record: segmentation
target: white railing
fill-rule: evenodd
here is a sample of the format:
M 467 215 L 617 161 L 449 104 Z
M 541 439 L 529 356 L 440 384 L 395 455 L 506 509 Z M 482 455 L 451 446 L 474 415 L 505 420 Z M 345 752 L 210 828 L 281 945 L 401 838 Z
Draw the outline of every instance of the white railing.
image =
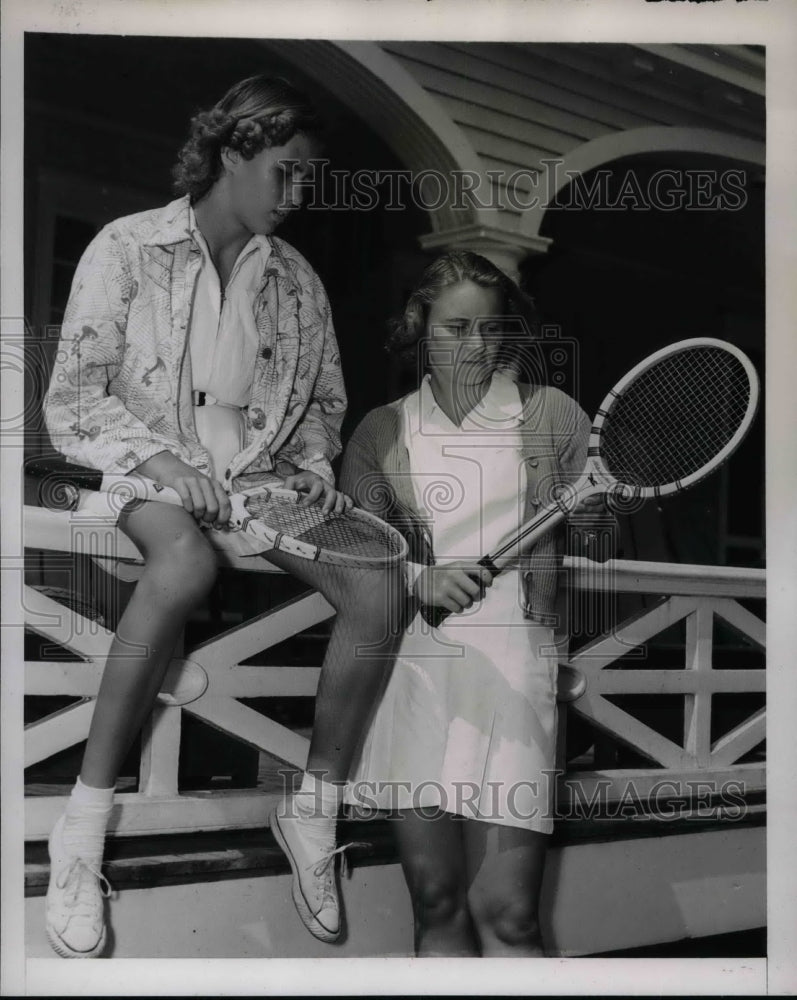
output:
M 764 669 L 724 669 L 713 666 L 713 619 L 717 615 L 758 648 L 765 647 L 765 624 L 737 601 L 766 596 L 764 571 L 616 561 L 600 565 L 581 560 L 568 560 L 571 586 L 592 592 L 643 593 L 659 597 L 653 607 L 620 623 L 572 657 L 569 664 L 582 673 L 587 685 L 572 706 L 579 715 L 653 762 L 650 768 L 630 770 L 582 770 L 563 779 L 559 802 L 573 795 L 590 796 L 598 789 L 605 798 L 620 798 L 632 777 L 636 793 L 644 796 L 661 781 L 684 782 L 697 777 L 709 782 L 742 781 L 746 790 L 764 788 L 764 764 L 736 762 L 764 738 L 764 711 L 760 711 L 711 742 L 712 694 L 764 691 Z M 110 829 L 124 835 L 263 826 L 274 797 L 257 790 L 180 791 L 178 765 L 183 712 L 299 769 L 306 761 L 309 740 L 243 704 L 239 699 L 315 695 L 319 668 L 243 665 L 243 661 L 332 616 L 334 610 L 318 593 L 309 593 L 234 627 L 197 646 L 172 663 L 160 700 L 143 734 L 138 793 L 118 793 Z M 33 764 L 86 739 L 103 665 L 113 636 L 106 628 L 71 611 L 34 588 L 25 586 L 20 598 L 25 627 L 80 656 L 80 662 L 26 662 L 25 694 L 80 698 L 70 707 L 25 727 L 25 765 Z M 71 514 L 25 507 L 25 542 L 30 548 L 90 555 L 122 578 L 134 579 L 142 561 L 135 547 L 113 527 Z M 684 695 L 686 702 L 682 742 L 671 741 L 606 698 L 628 693 Z M 680 620 L 687 622 L 680 669 L 652 669 L 644 664 L 616 669 L 617 660 Z M 44 795 L 26 798 L 26 834 L 29 839 L 45 838 L 64 805 L 61 796 Z M 255 560 L 259 572 L 278 572 L 262 560 Z M 239 566 L 252 569 L 252 559 Z
M 765 599 L 765 570 L 618 561 L 600 565 L 581 560 L 571 568 L 571 584 L 581 589 L 619 594 L 645 594 L 657 599 L 650 608 L 629 617 L 573 655 L 568 662 L 585 676 L 585 691 L 573 704 L 574 711 L 599 729 L 649 759 L 654 766 L 639 769 L 582 771 L 566 777 L 559 802 L 567 800 L 577 781 L 582 800 L 599 789 L 607 800 L 623 798 L 631 784 L 640 798 L 667 784 L 673 796 L 697 787 L 720 789 L 728 782 L 738 782 L 745 793 L 765 789 L 765 764 L 762 759 L 744 763 L 738 761 L 765 740 L 765 709 L 754 709 L 744 721 L 712 737 L 712 724 L 722 720 L 712 706 L 712 695 L 765 692 L 765 667 L 724 668 L 714 661 L 714 626 L 716 618 L 732 628 L 748 647 L 765 650 L 765 623 L 740 603 L 740 599 Z M 669 738 L 609 700 L 614 695 L 684 695 L 683 729 L 680 742 Z M 671 653 L 675 661 L 663 669 L 625 657 L 678 622 L 685 623 L 685 643 Z

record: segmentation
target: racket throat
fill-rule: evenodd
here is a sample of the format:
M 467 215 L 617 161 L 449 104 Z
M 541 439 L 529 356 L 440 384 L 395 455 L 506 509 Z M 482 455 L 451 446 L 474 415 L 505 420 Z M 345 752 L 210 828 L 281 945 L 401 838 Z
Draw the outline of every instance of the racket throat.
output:
M 570 511 L 568 504 L 557 502 L 538 514 L 527 526 L 514 536 L 508 539 L 490 554 L 484 557 L 480 564 L 486 566 L 493 573 L 506 569 L 509 564 L 516 562 L 523 552 L 528 551 L 537 541 L 541 537 L 565 520 Z

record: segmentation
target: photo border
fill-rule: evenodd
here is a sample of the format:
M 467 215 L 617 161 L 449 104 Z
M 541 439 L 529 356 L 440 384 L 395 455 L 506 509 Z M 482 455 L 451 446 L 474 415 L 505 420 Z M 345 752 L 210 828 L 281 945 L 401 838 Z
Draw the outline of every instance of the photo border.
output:
M 22 636 L 14 581 L 21 575 L 21 446 L 2 447 L 2 659 L 2 847 L 0 993 L 4 995 L 133 995 L 456 994 L 789 994 L 797 982 L 792 930 L 797 924 L 797 866 L 794 861 L 797 690 L 792 662 L 797 647 L 795 565 L 797 547 L 795 430 L 797 426 L 795 303 L 797 188 L 793 180 L 797 148 L 795 113 L 797 13 L 792 0 L 662 0 L 353 0 L 50 0 L 5 0 L 2 9 L 2 129 L 0 215 L 2 222 L 0 304 L 3 338 L 23 334 L 23 210 L 22 133 L 23 37 L 25 30 L 101 34 L 388 39 L 392 38 L 559 42 L 640 42 L 765 45 L 767 49 L 767 402 L 768 744 L 768 959 L 546 959 L 529 966 L 523 960 L 379 959 L 235 960 L 104 960 L 100 963 L 24 958 L 24 922 L 18 918 L 24 894 L 21 800 Z M 2 413 L 21 412 L 22 374 L 3 369 Z

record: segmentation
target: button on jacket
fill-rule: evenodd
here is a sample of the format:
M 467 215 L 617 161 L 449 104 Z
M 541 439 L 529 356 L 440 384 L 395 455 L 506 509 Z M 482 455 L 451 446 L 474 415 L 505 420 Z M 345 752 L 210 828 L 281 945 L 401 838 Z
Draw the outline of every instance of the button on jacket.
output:
M 188 342 L 194 288 L 203 257 L 190 231 L 188 196 L 158 209 L 119 219 L 105 227 L 90 244 L 76 270 L 45 406 L 45 420 L 54 445 L 73 461 L 111 473 L 124 474 L 166 449 L 201 471 L 208 472 L 210 458 L 196 436 L 191 396 L 192 380 Z M 253 306 L 259 341 L 246 417 L 245 445 L 226 469 L 225 485 L 237 490 L 256 483 L 272 470 L 277 459 L 284 459 L 333 481 L 330 462 L 340 450 L 340 430 L 346 406 L 339 354 L 324 286 L 306 260 L 285 241 L 271 236 L 272 251 L 258 280 Z

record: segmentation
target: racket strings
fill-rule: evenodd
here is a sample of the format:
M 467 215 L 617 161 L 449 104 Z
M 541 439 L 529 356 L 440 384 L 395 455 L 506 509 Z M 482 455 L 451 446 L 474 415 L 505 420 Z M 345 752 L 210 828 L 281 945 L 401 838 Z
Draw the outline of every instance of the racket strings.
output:
M 735 355 L 719 347 L 699 346 L 667 356 L 636 377 L 613 402 L 601 431 L 600 454 L 607 468 L 617 480 L 641 487 L 661 486 L 685 479 L 710 463 L 733 438 L 747 415 L 751 390 L 749 376 L 743 364 Z
M 265 523 L 271 528 L 302 542 L 343 556 L 377 559 L 401 555 L 402 549 L 398 537 L 386 527 L 360 517 L 354 512 L 337 515 L 325 513 L 319 505 L 304 506 L 291 499 L 271 495 L 255 495 L 247 498 L 244 505 L 249 515 Z

